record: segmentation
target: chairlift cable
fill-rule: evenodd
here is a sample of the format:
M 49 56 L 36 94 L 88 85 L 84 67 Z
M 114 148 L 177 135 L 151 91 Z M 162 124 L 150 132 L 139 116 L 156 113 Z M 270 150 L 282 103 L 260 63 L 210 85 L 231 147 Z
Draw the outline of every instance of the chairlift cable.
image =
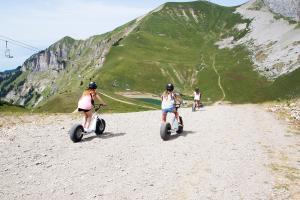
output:
M 10 43 L 14 45 L 22 47 L 35 52 L 39 52 L 35 49 L 31 48 L 27 46 L 22 45 L 18 43 L 10 41 L 0 38 L 0 41 L 2 41 L 6 43 L 6 50 L 8 49 L 7 46 L 8 43 Z M 68 60 L 67 60 L 64 58 L 60 56 L 59 57 L 56 53 L 57 58 L 62 60 L 63 61 L 72 63 L 76 63 L 76 62 Z M 41 51 L 40 49 L 39 51 Z
M 0 35 L 0 40 L 6 43 L 6 49 L 8 49 L 7 46 L 8 43 L 10 43 L 14 45 L 22 47 L 32 51 L 37 52 L 42 51 L 42 50 L 38 48 L 31 45 L 29 45 L 23 42 L 18 41 L 3 35 Z M 77 62 L 72 61 L 56 55 L 57 57 L 57 58 L 61 59 L 61 60 L 66 62 L 75 63 L 77 64 Z
M 3 39 L 0 38 L 1 41 L 8 42 L 14 45 L 22 47 L 32 51 L 37 52 L 41 50 L 38 50 L 25 46 L 22 45 L 14 42 Z
M 38 48 L 31 45 L 27 44 L 23 42 L 18 41 L 3 35 L 0 35 L 0 37 L 4 38 L 10 42 L 18 43 L 23 46 L 27 46 L 29 48 L 35 49 L 36 51 L 40 51 L 42 50 Z

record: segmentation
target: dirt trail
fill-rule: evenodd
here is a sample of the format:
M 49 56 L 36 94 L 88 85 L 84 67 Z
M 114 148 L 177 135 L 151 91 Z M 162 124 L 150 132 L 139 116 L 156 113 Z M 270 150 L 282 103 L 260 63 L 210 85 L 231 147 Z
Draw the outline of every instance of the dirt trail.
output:
M 185 132 L 180 135 L 173 135 L 170 140 L 165 142 L 161 140 L 159 134 L 161 111 L 152 111 L 123 114 L 106 114 L 102 116 L 107 121 L 107 128 L 105 134 L 100 137 L 93 135 L 85 136 L 82 142 L 75 144 L 71 142 L 67 133 L 71 125 L 81 120 L 80 116 L 72 115 L 34 116 L 23 122 L 8 128 L 0 127 L 0 199 L 108 199 L 168 199 L 172 200 L 193 199 L 246 199 L 299 199 L 300 163 L 299 157 L 300 147 L 299 135 L 288 132 L 286 124 L 278 120 L 274 115 L 255 105 L 231 106 L 218 105 L 204 108 L 200 111 L 193 112 L 189 109 L 180 109 L 185 123 Z
M 125 104 L 132 105 L 139 107 L 141 107 L 149 109 L 155 109 L 153 110 L 158 109 L 154 107 L 141 105 L 126 101 L 122 100 L 112 97 L 111 96 L 106 94 L 102 92 L 99 94 L 103 94 L 102 95 L 111 99 L 115 101 L 117 101 Z
M 221 83 L 221 77 L 216 68 L 215 63 L 215 58 L 214 56 L 212 65 L 214 70 L 218 77 L 218 85 L 223 95 L 223 97 L 218 101 L 220 102 L 225 101 L 223 100 L 227 97 L 226 96 L 225 92 Z

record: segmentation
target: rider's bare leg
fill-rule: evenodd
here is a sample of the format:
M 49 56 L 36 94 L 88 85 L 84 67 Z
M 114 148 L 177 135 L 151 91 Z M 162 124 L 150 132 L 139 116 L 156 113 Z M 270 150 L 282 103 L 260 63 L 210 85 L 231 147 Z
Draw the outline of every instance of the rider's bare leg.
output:
M 92 117 L 92 111 L 87 111 L 89 112 L 85 112 L 85 113 L 86 118 L 85 125 L 84 127 L 88 129 L 89 128 Z
M 197 106 L 195 107 L 200 108 L 200 100 L 196 100 L 196 104 Z
M 176 111 L 174 112 L 173 112 L 175 116 L 175 118 L 176 118 L 179 125 L 182 126 L 183 126 L 183 124 L 181 120 L 178 112 Z
M 167 113 L 163 112 L 162 115 L 162 122 L 165 123 L 166 121 Z
M 175 117 L 179 123 L 179 113 L 176 111 L 172 112 L 174 113 Z
M 84 122 L 83 127 L 86 128 L 87 120 L 88 116 L 85 111 L 84 113 L 83 111 L 84 117 Z

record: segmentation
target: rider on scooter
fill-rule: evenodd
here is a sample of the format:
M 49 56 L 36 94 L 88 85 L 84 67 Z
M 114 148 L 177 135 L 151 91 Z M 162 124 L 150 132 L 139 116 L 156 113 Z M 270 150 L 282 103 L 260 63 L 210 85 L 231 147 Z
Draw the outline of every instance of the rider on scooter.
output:
M 161 107 L 162 109 L 162 122 L 166 122 L 167 113 L 171 112 L 174 113 L 177 120 L 179 124 L 180 127 L 181 123 L 180 125 L 179 114 L 177 110 L 176 103 L 176 94 L 172 91 L 174 91 L 174 85 L 171 83 L 170 83 L 166 85 L 166 89 L 162 95 L 161 97 L 162 101 Z
M 87 89 L 84 91 L 78 103 L 78 111 L 83 113 L 85 117 L 84 125 L 83 126 L 85 130 L 85 131 L 89 131 L 89 128 L 92 116 L 92 109 L 94 102 L 95 99 L 97 99 L 102 103 L 100 104 L 106 105 L 106 103 L 104 102 L 96 91 L 97 87 L 97 84 L 94 82 L 90 82 Z
M 199 89 L 200 88 L 196 88 L 193 94 L 194 98 L 195 106 L 196 108 L 200 108 L 201 104 L 201 93 Z

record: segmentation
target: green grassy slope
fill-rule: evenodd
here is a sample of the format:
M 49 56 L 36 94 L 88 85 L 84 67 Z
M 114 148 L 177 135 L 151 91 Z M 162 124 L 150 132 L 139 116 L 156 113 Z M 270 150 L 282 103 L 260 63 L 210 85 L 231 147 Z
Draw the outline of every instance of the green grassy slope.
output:
M 248 58 L 248 52 L 242 48 L 231 50 L 220 50 L 213 44 L 222 38 L 234 33 L 233 27 L 238 23 L 249 23 L 249 20 L 243 20 L 238 14 L 233 14 L 234 8 L 223 7 L 205 2 L 194 2 L 190 3 L 167 3 L 161 11 L 154 13 L 146 18 L 136 31 L 123 41 L 121 46 L 114 47 L 108 56 L 107 61 L 102 71 L 103 76 L 98 77 L 100 82 L 110 88 L 112 80 L 116 80 L 119 84 L 118 90 L 122 90 L 128 87 L 133 90 L 144 91 L 155 93 L 161 93 L 164 87 L 167 82 L 173 82 L 182 93 L 190 94 L 195 86 L 199 86 L 205 94 L 205 97 L 215 101 L 221 98 L 222 94 L 218 84 L 218 77 L 212 67 L 214 58 L 216 67 L 219 68 L 222 77 L 229 74 L 236 73 L 236 74 L 249 72 L 254 80 L 259 79 L 258 75 L 252 71 L 250 60 Z M 248 97 L 236 99 L 236 94 L 230 91 L 238 90 L 240 85 L 232 84 L 232 81 L 227 80 L 222 83 L 230 85 L 226 91 L 227 100 L 239 102 L 250 100 Z M 248 59 L 238 65 L 237 62 L 240 57 Z M 193 16 L 191 10 L 197 17 L 198 23 Z M 241 55 L 234 55 L 233 52 L 237 52 Z
M 78 90 L 77 92 L 72 92 L 72 91 L 59 94 L 49 98 L 49 100 L 42 104 L 38 106 L 35 110 L 35 112 L 45 112 L 56 113 L 73 112 L 77 107 L 77 103 L 81 95 L 81 91 Z M 106 94 L 120 100 L 140 105 L 140 106 L 132 105 L 131 105 L 124 103 L 119 102 L 107 97 L 100 95 L 101 97 L 105 102 L 108 106 L 103 108 L 102 112 L 108 113 L 121 112 L 130 112 L 145 111 L 150 109 L 142 107 L 141 106 L 148 106 L 156 108 L 159 108 L 159 106 L 156 106 L 150 103 L 148 103 L 128 98 L 108 92 L 106 90 L 105 94 Z M 96 99 L 95 103 L 99 103 Z M 99 90 L 102 92 L 104 91 Z
M 209 99 L 215 101 L 222 99 L 223 95 L 218 83 L 218 75 L 213 68 L 213 62 L 221 80 L 221 84 L 224 89 L 226 97 L 225 99 L 234 103 L 261 102 L 273 99 L 277 95 L 289 96 L 289 92 L 282 88 L 286 84 L 289 88 L 291 93 L 298 94 L 295 90 L 295 84 L 299 83 L 300 80 L 287 78 L 274 82 L 270 82 L 253 70 L 252 63 L 249 57 L 250 54 L 245 47 L 239 46 L 232 49 L 218 49 L 214 43 L 229 36 L 234 36 L 235 39 L 239 39 L 247 33 L 247 29 L 239 32 L 234 28 L 236 24 L 245 23 L 250 24 L 249 20 L 242 19 L 240 15 L 233 13 L 235 8 L 224 7 L 205 2 L 189 2 L 185 3 L 167 3 L 161 11 L 153 13 L 145 18 L 138 28 L 126 38 L 122 40 L 121 45 L 113 47 L 97 80 L 107 89 L 122 90 L 129 88 L 134 90 L 150 92 L 158 94 L 162 92 L 167 82 L 173 82 L 178 90 L 185 94 L 191 94 L 194 87 L 198 86 L 203 91 L 205 99 Z M 114 79 L 118 83 L 118 87 L 112 88 L 111 86 Z M 288 77 L 296 77 L 294 74 Z
M 289 99 L 296 98 L 300 96 L 300 68 L 298 68 L 298 69 L 289 74 L 282 76 L 277 79 L 276 80 L 269 89 L 271 92 L 273 100 L 274 99 Z
M 9 102 L 0 101 L 0 113 L 22 113 L 31 112 L 23 106 L 15 105 L 8 103 Z

